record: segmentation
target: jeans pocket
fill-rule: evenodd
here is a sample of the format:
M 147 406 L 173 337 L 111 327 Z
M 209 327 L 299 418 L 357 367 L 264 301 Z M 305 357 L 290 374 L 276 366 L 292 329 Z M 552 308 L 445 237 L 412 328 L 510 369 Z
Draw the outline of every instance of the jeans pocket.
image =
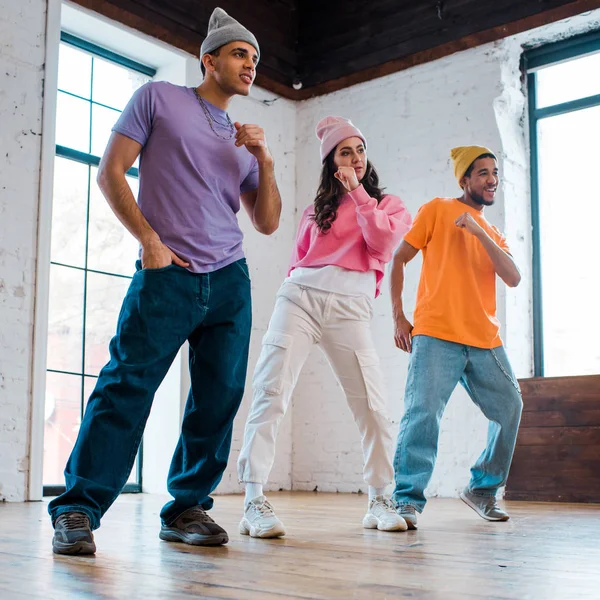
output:
M 253 380 L 253 387 L 272 395 L 278 395 L 282 393 L 284 377 L 289 367 L 290 351 L 293 341 L 293 336 L 279 332 L 267 332 L 263 338 L 262 345 L 262 349 L 256 367 Z
M 164 272 L 178 266 L 174 264 L 176 263 L 172 263 L 168 265 L 160 268 L 142 268 L 140 272 L 145 273 L 157 273 Z
M 248 281 L 250 281 L 251 280 L 249 272 L 249 270 L 246 259 L 241 259 L 233 263 L 243 274 Z
M 383 376 L 380 367 L 379 357 L 374 349 L 369 349 L 365 350 L 355 350 L 355 354 L 357 358 L 361 371 L 367 394 L 369 408 L 374 411 L 381 411 L 387 409 L 386 400 L 383 391 Z

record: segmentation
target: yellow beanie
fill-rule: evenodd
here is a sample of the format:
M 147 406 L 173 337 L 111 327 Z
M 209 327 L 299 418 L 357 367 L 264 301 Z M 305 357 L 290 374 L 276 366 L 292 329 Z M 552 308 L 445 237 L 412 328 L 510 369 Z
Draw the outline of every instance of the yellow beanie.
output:
M 495 158 L 495 154 L 488 148 L 480 146 L 461 146 L 452 149 L 450 154 L 454 164 L 454 172 L 460 187 L 460 181 L 472 163 L 480 156 L 484 154 L 492 154 Z

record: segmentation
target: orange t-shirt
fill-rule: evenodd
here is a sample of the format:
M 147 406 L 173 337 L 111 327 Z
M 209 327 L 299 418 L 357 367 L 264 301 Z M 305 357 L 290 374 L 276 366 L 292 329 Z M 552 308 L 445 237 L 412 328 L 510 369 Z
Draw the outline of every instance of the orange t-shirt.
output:
M 436 198 L 421 207 L 410 231 L 403 237 L 406 242 L 423 253 L 423 263 L 414 316 L 414 328 L 412 335 L 425 335 L 470 346 L 488 349 L 503 345 L 499 333 L 500 324 L 496 316 L 496 273 L 492 262 L 480 241 L 473 235 L 455 225 L 455 220 L 465 212 L 469 212 L 476 221 L 501 248 L 508 253 L 509 249 L 504 237 L 497 228 L 489 224 L 480 212 L 452 198 Z

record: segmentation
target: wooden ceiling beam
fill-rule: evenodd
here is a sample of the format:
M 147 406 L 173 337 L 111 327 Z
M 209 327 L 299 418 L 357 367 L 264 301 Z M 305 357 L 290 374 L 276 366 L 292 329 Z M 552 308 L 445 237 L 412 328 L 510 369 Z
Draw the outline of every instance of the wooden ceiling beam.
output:
M 70 0 L 81 6 L 188 53 L 198 58 L 201 44 L 205 36 L 162 14 L 152 11 L 133 0 Z M 261 60 L 256 79 L 257 85 L 285 98 L 296 100 L 296 91 L 289 85 L 293 77 L 290 65 L 278 60 L 277 55 L 271 55 L 271 61 L 265 54 L 264 49 L 269 49 L 269 40 L 262 45 L 265 60 Z
M 439 59 L 449 55 L 583 13 L 600 7 L 600 0 L 575 0 L 507 23 L 464 35 L 465 24 L 456 24 L 457 11 L 471 0 L 453 0 L 448 5 L 450 25 L 437 36 L 432 34 L 433 25 L 430 21 L 424 31 L 413 30 L 416 52 L 412 51 L 401 23 L 395 18 L 398 38 L 383 32 L 385 39 L 374 44 L 375 51 L 364 69 L 364 62 L 352 57 L 352 51 L 360 53 L 360 46 L 323 52 L 328 43 L 351 39 L 342 31 L 336 39 L 336 30 L 330 30 L 331 38 L 319 45 L 320 53 L 312 54 L 308 48 L 297 47 L 298 35 L 290 37 L 290 44 L 284 44 L 280 29 L 266 23 L 264 10 L 272 6 L 274 18 L 289 15 L 296 9 L 295 25 L 287 18 L 282 30 L 298 32 L 298 22 L 305 28 L 307 14 L 302 12 L 302 0 L 264 0 L 265 7 L 258 1 L 255 7 L 262 7 L 249 20 L 248 26 L 255 26 L 263 56 L 257 74 L 256 84 L 280 96 L 297 101 L 326 94 Z M 180 7 L 196 5 L 196 0 L 178 0 L 179 10 L 174 9 L 175 1 L 163 10 L 158 0 L 71 0 L 82 6 L 196 56 L 204 37 L 199 20 L 208 19 L 209 9 L 196 8 L 194 22 L 187 26 Z M 302 65 L 306 71 L 324 75 L 324 79 L 311 86 L 309 78 L 305 88 L 296 91 L 291 85 Z M 351 0 L 347 18 L 353 14 L 386 15 L 374 2 L 373 11 L 362 2 Z M 382 62 L 391 51 L 387 49 L 394 39 L 398 42 L 402 39 L 404 56 Z M 396 9 L 414 10 L 414 2 L 398 0 L 394 2 Z M 435 2 L 427 1 L 419 8 L 421 17 L 428 14 L 428 19 Z M 221 5 L 236 15 L 237 0 L 222 0 Z M 331 8 L 329 3 L 312 0 L 311 6 L 320 5 L 326 16 Z M 339 76 L 339 71 L 352 65 L 356 71 Z M 452 34 L 452 22 L 460 38 L 447 40 Z M 270 35 L 270 29 L 277 29 L 276 35 Z M 321 26 L 314 23 L 315 32 Z M 436 38 L 447 41 L 438 44 Z M 257 14 L 263 16 L 256 23 Z M 362 12 L 355 11 L 361 6 Z
M 600 0 L 575 0 L 566 4 L 511 22 L 475 33 L 396 59 L 334 79 L 298 90 L 294 99 L 302 100 L 331 93 L 355 85 L 369 81 L 401 71 L 445 57 L 455 53 L 489 43 L 586 12 L 600 8 Z

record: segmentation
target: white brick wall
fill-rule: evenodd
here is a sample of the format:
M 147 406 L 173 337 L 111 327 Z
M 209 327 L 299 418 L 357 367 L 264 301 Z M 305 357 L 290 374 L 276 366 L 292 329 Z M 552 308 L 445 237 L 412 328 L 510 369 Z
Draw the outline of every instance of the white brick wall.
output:
M 389 192 L 401 196 L 414 216 L 420 205 L 436 196 L 455 195 L 459 193 L 451 168 L 449 151 L 452 146 L 479 143 L 503 152 L 493 103 L 502 92 L 500 52 L 497 47 L 486 46 L 456 55 L 369 83 L 300 104 L 298 108 L 297 171 L 297 202 L 300 209 L 312 200 L 319 171 L 318 145 L 314 135 L 314 124 L 327 113 L 350 117 L 367 137 L 370 158 L 378 170 L 382 182 Z M 312 356 L 300 380 L 294 401 L 293 478 L 295 488 L 346 491 L 365 490 L 359 437 L 340 390 L 324 358 Z M 457 391 L 449 406 L 442 425 L 439 460 L 429 492 L 450 495 L 465 481 L 469 464 L 485 441 L 485 421 L 462 391 Z M 409 356 L 397 350 L 393 344 L 390 300 L 386 281 L 381 298 L 377 300 L 373 329 L 377 347 L 385 373 L 390 407 L 395 424 L 399 422 L 403 408 L 403 392 Z M 420 258 L 407 269 L 405 304 L 408 317 L 412 316 L 420 269 Z M 488 212 L 488 218 L 503 228 L 504 197 L 501 193 L 496 206 Z
M 45 0 L 0 0 L 0 499 L 19 500 L 24 499 L 28 469 L 28 436 L 30 405 L 34 284 L 41 142 L 42 91 L 44 71 Z
M 275 159 L 275 171 L 283 205 L 279 229 L 271 236 L 265 236 L 255 231 L 244 211 L 240 211 L 240 222 L 245 235 L 245 250 L 252 280 L 253 310 L 253 323 L 246 391 L 242 406 L 235 421 L 230 461 L 218 490 L 219 493 L 229 493 L 242 490 L 237 477 L 237 460 L 241 448 L 245 422 L 252 398 L 251 384 L 253 372 L 260 350 L 262 338 L 267 329 L 274 304 L 276 291 L 286 274 L 295 234 L 295 131 L 296 127 L 294 103 L 280 98 L 269 106 L 259 101 L 273 99 L 276 95 L 256 87 L 253 91 L 253 99 L 236 99 L 229 110 L 232 118 L 241 122 L 258 124 L 265 129 L 269 146 Z M 278 437 L 276 458 L 267 489 L 291 489 L 292 446 L 291 441 L 292 411 L 289 411 L 282 423 Z
M 253 283 L 254 321 L 248 376 L 249 385 L 278 288 L 285 275 L 300 210 L 312 201 L 319 171 L 318 146 L 313 132 L 317 120 L 328 113 L 351 117 L 368 136 L 370 156 L 388 190 L 401 196 L 414 214 L 422 203 L 437 195 L 458 193 L 447 154 L 453 145 L 478 142 L 489 145 L 500 153 L 504 184 L 496 206 L 487 212 L 489 219 L 505 230 L 525 276 L 521 287 L 506 293 L 501 286 L 498 311 L 505 325 L 504 335 L 518 375 L 529 375 L 531 366 L 529 269 L 530 247 L 525 103 L 518 68 L 522 42 L 550 40 L 600 26 L 600 10 L 573 19 L 455 55 L 337 93 L 295 105 L 281 98 L 271 106 L 243 98 L 235 102 L 231 111 L 237 120 L 264 125 L 276 160 L 276 171 L 284 206 L 280 230 L 268 239 L 255 232 L 244 214 L 241 218 Z M 0 499 L 22 500 L 26 493 L 28 458 L 36 231 L 37 224 L 46 0 L 0 0 L 0 229 Z M 352 418 L 324 357 L 315 351 L 308 361 L 295 394 L 292 409 L 281 427 L 270 487 L 350 491 L 364 490 L 360 444 Z M 452 398 L 443 421 L 438 464 L 428 493 L 453 496 L 468 478 L 468 467 L 484 445 L 486 422 L 461 390 Z M 384 369 L 394 421 L 399 423 L 408 358 L 393 347 L 389 296 L 386 287 L 376 306 L 373 329 Z M 251 395 L 250 384 L 235 424 L 231 460 L 218 492 L 238 491 L 236 463 Z M 413 312 L 420 260 L 409 266 L 406 287 L 406 306 L 409 316 Z M 273 94 L 257 89 L 254 94 L 259 100 L 273 98 Z
M 531 310 L 531 258 L 527 115 L 519 64 L 523 44 L 554 40 L 599 27 L 600 10 L 490 44 L 320 98 L 305 101 L 298 106 L 297 146 L 297 204 L 300 211 L 313 200 L 319 172 L 318 146 L 313 127 L 324 115 L 335 114 L 351 118 L 367 136 L 370 156 L 389 192 L 401 195 L 414 215 L 420 205 L 438 195 L 458 195 L 448 153 L 453 146 L 476 143 L 489 146 L 500 154 L 503 183 L 496 205 L 486 211 L 487 218 L 505 231 L 524 276 L 522 284 L 512 291 L 499 284 L 498 313 L 503 323 L 503 336 L 518 376 L 528 376 L 532 373 Z M 293 402 L 293 487 L 297 489 L 350 492 L 364 489 L 359 437 L 342 394 L 324 357 L 314 352 L 301 376 Z M 453 395 L 442 423 L 437 466 L 428 490 L 428 495 L 455 496 L 468 480 L 469 468 L 486 444 L 487 422 L 460 387 Z M 389 402 L 397 429 L 403 410 L 403 396 L 408 357 L 393 346 L 391 308 L 386 281 L 383 298 L 377 299 L 373 330 L 385 373 Z M 407 269 L 405 305 L 409 319 L 413 313 L 420 266 L 419 257 Z

